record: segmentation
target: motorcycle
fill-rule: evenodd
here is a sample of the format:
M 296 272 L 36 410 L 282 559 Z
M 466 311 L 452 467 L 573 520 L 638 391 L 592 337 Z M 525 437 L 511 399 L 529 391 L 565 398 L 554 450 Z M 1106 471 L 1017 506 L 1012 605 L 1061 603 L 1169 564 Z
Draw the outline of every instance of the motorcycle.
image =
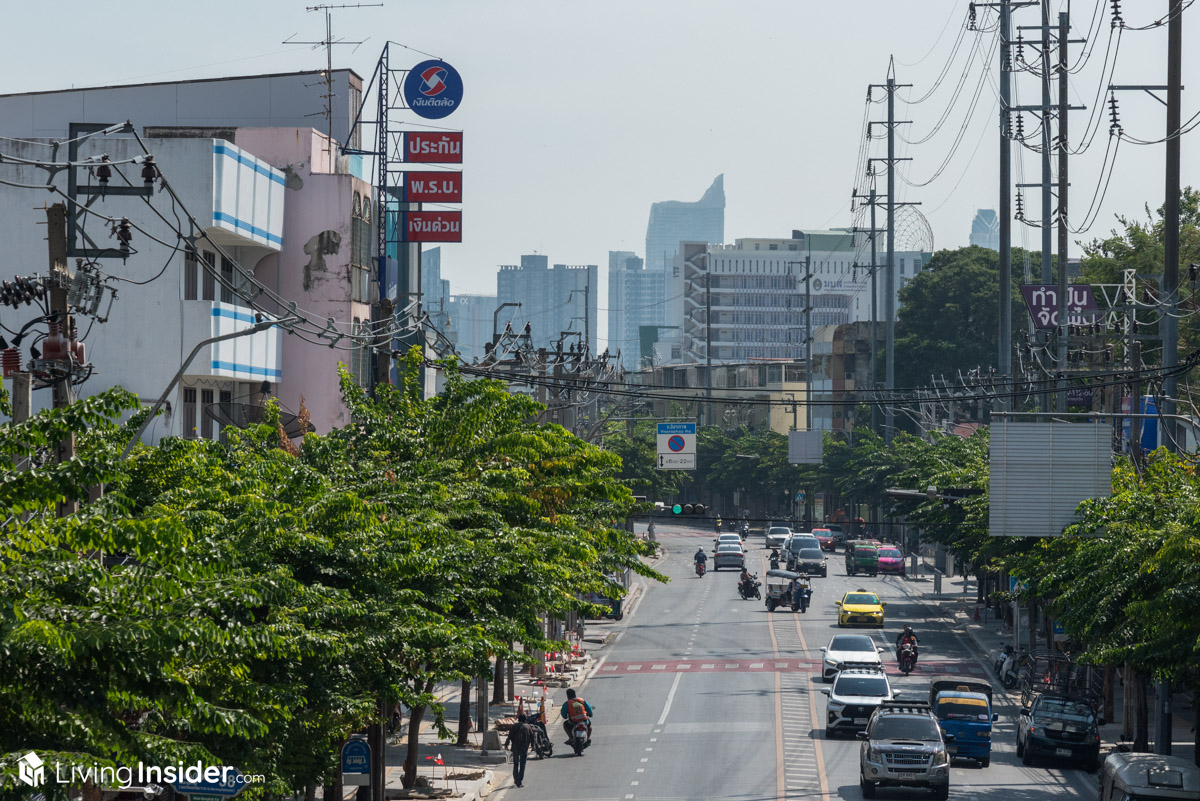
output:
M 1012 645 L 1006 645 L 1004 650 L 994 663 L 994 669 L 1003 686 L 1007 689 L 1013 689 L 1018 682 L 1017 660 L 1014 654 L 1014 649 Z
M 533 735 L 533 740 L 532 744 L 534 752 L 539 760 L 553 755 L 553 747 L 548 735 L 545 724 L 539 721 L 532 723 L 531 728 Z
M 571 745 L 576 756 L 582 755 L 583 750 L 590 745 L 589 732 L 589 727 L 587 721 L 582 721 L 572 725 L 572 730 Z
M 759 588 L 762 584 L 757 579 L 757 575 L 751 574 L 747 579 L 739 581 L 738 588 L 738 593 L 743 600 L 754 599 L 761 599 L 761 593 Z
M 706 570 L 706 563 L 698 561 L 695 564 L 695 572 L 698 577 L 704 577 Z
M 911 643 L 905 643 L 901 645 L 898 656 L 899 668 L 905 675 L 909 675 L 914 668 L 917 660 L 917 651 L 915 646 Z
M 743 523 L 740 532 L 740 536 L 743 541 L 748 537 L 750 528 L 748 523 Z

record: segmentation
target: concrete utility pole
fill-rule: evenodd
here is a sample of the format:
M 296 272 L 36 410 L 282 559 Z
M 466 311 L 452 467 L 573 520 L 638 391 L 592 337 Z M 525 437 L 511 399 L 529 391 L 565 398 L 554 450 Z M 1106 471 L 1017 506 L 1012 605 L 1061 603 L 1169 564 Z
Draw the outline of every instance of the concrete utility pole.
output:
M 1167 92 L 1164 222 L 1164 263 L 1162 292 L 1163 314 L 1162 323 L 1164 371 L 1169 371 L 1177 365 L 1178 329 L 1177 314 L 1179 277 L 1180 187 L 1181 155 L 1180 146 L 1182 71 L 1182 18 L 1184 7 L 1184 0 L 1169 0 Z M 1163 382 L 1165 414 L 1175 414 L 1178 377 L 1166 375 Z M 1177 451 L 1177 425 L 1171 420 L 1165 424 L 1165 446 L 1172 451 Z M 1170 725 L 1168 721 L 1166 732 L 1168 754 Z
M 1065 377 L 1058 382 L 1057 409 L 1062 412 L 1067 411 L 1067 384 L 1065 375 L 1068 359 L 1068 241 L 1068 115 L 1069 110 L 1068 91 L 1069 66 L 1068 62 L 1069 14 L 1063 11 L 1059 16 L 1058 41 L 1059 54 L 1058 65 L 1058 173 L 1058 207 L 1057 214 L 1058 232 L 1057 345 L 1057 369 Z
M 705 306 L 706 348 L 705 352 L 706 362 L 706 400 L 705 425 L 712 425 L 712 373 L 711 310 L 711 265 L 706 258 L 705 267 Z
M 878 386 L 877 380 L 878 320 L 878 270 L 876 244 L 876 237 L 880 229 L 876 229 L 876 207 L 878 203 L 876 190 L 872 180 L 872 186 L 867 196 L 870 218 L 869 242 L 870 246 L 870 263 L 869 272 L 871 285 L 870 324 L 870 361 L 869 365 L 870 387 L 873 395 Z M 871 430 L 878 433 L 878 403 L 871 403 Z
M 885 442 L 890 443 L 894 433 L 894 412 L 890 391 L 894 389 L 894 344 L 896 311 L 895 264 L 895 167 L 896 161 L 912 159 L 895 157 L 895 131 L 898 124 L 910 124 L 911 121 L 896 121 L 895 116 L 895 93 L 897 89 L 911 87 L 910 84 L 896 84 L 893 64 L 889 62 L 889 74 L 886 84 L 872 84 L 868 89 L 883 88 L 887 93 L 887 120 L 885 124 L 887 129 L 887 170 L 888 178 L 887 201 L 887 229 L 888 233 L 885 282 L 885 389 L 888 395 L 885 410 Z M 868 136 L 872 125 L 880 123 L 868 122 Z
M 1182 28 L 1183 0 L 1169 0 L 1167 99 L 1167 132 L 1165 170 L 1164 235 L 1164 267 L 1162 293 L 1165 306 L 1162 321 L 1163 349 L 1163 369 L 1168 371 L 1177 365 L 1177 324 L 1179 251 L 1181 155 L 1180 151 L 1182 46 Z M 1168 681 L 1158 680 L 1155 699 L 1159 705 L 1155 742 L 1157 754 L 1170 755 L 1172 751 L 1171 691 Z M 1165 414 L 1172 415 L 1176 412 L 1177 377 L 1169 375 L 1164 377 L 1163 385 Z M 1173 452 L 1178 450 L 1176 433 L 1180 428 L 1168 417 L 1164 429 L 1166 447 Z
M 49 268 L 49 309 L 61 339 L 65 343 L 70 340 L 72 322 L 69 312 L 67 288 L 70 284 L 70 276 L 67 266 L 67 215 L 65 204 L 55 204 L 46 209 Z M 67 355 L 68 373 L 65 378 L 54 383 L 52 391 L 52 405 L 54 409 L 64 408 L 73 402 L 72 379 L 70 368 L 70 353 Z M 75 441 L 72 433 L 59 442 L 56 451 L 56 459 L 60 464 L 75 458 Z M 77 512 L 78 504 L 74 498 L 57 504 L 60 518 Z
M 1002 0 L 999 4 L 1000 48 L 999 90 L 1000 94 L 1000 151 L 999 158 L 1000 180 L 999 241 L 999 328 L 998 363 L 1001 381 L 1008 382 L 1012 377 L 1012 344 L 1011 311 L 1012 300 L 1011 227 L 1012 212 L 1011 145 L 1009 114 L 1011 102 L 1011 13 L 1010 0 Z M 1011 398 L 1007 397 L 1001 401 L 1001 410 L 1011 410 Z
M 1050 119 L 1052 106 L 1051 93 L 1050 32 L 1050 0 L 1042 0 L 1041 13 L 1042 18 L 1041 25 L 1042 38 L 1041 43 L 1042 93 L 1041 113 L 1042 179 L 1041 183 L 1042 203 L 1042 231 L 1041 275 L 1042 283 L 1049 284 L 1053 281 L 1051 257 L 1052 253 L 1052 223 L 1053 217 L 1051 183 L 1051 148 Z

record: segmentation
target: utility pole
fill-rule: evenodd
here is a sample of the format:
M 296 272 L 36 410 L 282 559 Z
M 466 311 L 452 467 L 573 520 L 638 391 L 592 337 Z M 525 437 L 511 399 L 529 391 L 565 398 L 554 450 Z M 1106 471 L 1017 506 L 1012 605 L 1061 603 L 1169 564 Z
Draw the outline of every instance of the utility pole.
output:
M 888 79 L 885 85 L 871 84 L 869 89 L 882 88 L 887 91 L 887 110 L 888 118 L 885 124 L 887 129 L 887 170 L 888 178 L 887 201 L 887 229 L 888 233 L 885 282 L 885 389 L 889 398 L 885 409 L 885 442 L 890 443 L 894 433 L 894 411 L 891 401 L 891 392 L 894 388 L 895 372 L 894 346 L 896 309 L 895 266 L 895 167 L 896 161 L 912 159 L 904 158 L 897 159 L 895 155 L 895 131 L 898 124 L 910 124 L 911 121 L 896 121 L 895 116 L 895 93 L 897 89 L 911 87 L 910 84 L 896 84 L 894 72 L 894 63 L 890 62 Z M 879 123 L 868 122 L 868 136 L 872 125 Z
M 1068 352 L 1068 247 L 1068 118 L 1069 114 L 1068 89 L 1069 66 L 1068 61 L 1069 15 L 1066 11 L 1059 14 L 1058 40 L 1058 94 L 1058 209 L 1057 213 L 1058 231 L 1057 345 L 1057 369 L 1065 378 L 1058 382 L 1057 409 L 1062 412 L 1067 411 L 1067 389 L 1065 377 Z
M 1182 36 L 1183 0 L 1169 0 L 1166 137 L 1164 223 L 1164 263 L 1162 293 L 1164 306 L 1162 318 L 1163 352 L 1163 369 L 1167 373 L 1178 364 L 1177 319 L 1179 254 L 1181 153 L 1180 146 L 1181 106 Z M 1165 414 L 1175 414 L 1178 378 L 1169 374 L 1164 377 L 1163 385 Z M 1176 435 L 1178 427 L 1169 416 L 1165 425 L 1165 446 L 1173 452 L 1178 450 Z M 1168 750 L 1169 754 L 1169 727 L 1168 723 Z
M 1051 97 L 1050 35 L 1050 0 L 1042 0 L 1041 11 L 1041 30 L 1042 34 L 1041 47 L 1042 95 L 1041 111 L 1042 129 L 1041 135 L 1042 145 L 1042 179 L 1041 183 L 1042 201 L 1042 229 L 1041 278 L 1043 284 L 1050 284 L 1053 280 L 1051 258 L 1052 246 L 1051 139 L 1050 133 Z
M 1183 0 L 1169 0 L 1167 94 L 1167 132 L 1165 170 L 1163 302 L 1165 307 L 1162 317 L 1163 367 L 1167 372 L 1163 384 L 1165 415 L 1176 413 L 1177 378 L 1168 372 L 1177 365 L 1177 303 L 1179 256 L 1181 137 L 1182 26 Z M 1171 695 L 1169 683 L 1160 679 L 1157 684 L 1156 700 L 1159 704 L 1158 723 L 1155 740 L 1156 754 L 1171 755 L 1172 716 L 1170 711 Z M 1179 426 L 1168 416 L 1164 430 L 1166 447 L 1173 452 L 1178 450 L 1176 436 Z
M 868 200 L 870 219 L 869 241 L 870 245 L 870 263 L 869 272 L 871 285 L 870 324 L 870 362 L 869 367 L 871 394 L 877 389 L 878 313 L 878 270 L 876 246 L 876 237 L 880 230 L 876 228 L 876 207 L 878 202 L 876 190 L 872 179 L 872 185 L 867 196 Z M 871 403 L 871 430 L 878 433 L 878 403 Z
M 49 307 L 54 325 L 58 330 L 59 336 L 64 343 L 70 341 L 72 322 L 69 312 L 67 288 L 70 284 L 70 275 L 67 265 L 67 217 L 65 204 L 54 204 L 46 209 L 49 268 Z M 69 368 L 70 360 L 68 355 L 68 371 L 66 376 L 54 383 L 52 391 L 52 406 L 56 409 L 65 408 L 73 402 L 72 381 L 73 375 Z M 75 457 L 75 441 L 72 433 L 57 444 L 56 457 L 58 463 L 67 462 Z M 58 504 L 58 514 L 61 518 L 77 512 L 78 506 L 76 499 L 68 499 Z
M 1010 0 L 1001 0 L 999 4 L 1000 50 L 999 88 L 1000 94 L 1000 149 L 999 160 L 1000 182 L 999 239 L 999 327 L 998 364 L 1002 382 L 1011 381 L 1012 369 L 1011 289 L 1012 284 L 1011 242 L 1012 197 L 1011 168 L 1011 143 L 1009 113 L 1011 102 L 1011 13 Z M 1011 410 L 1011 398 L 1007 397 L 1000 401 L 1002 410 Z

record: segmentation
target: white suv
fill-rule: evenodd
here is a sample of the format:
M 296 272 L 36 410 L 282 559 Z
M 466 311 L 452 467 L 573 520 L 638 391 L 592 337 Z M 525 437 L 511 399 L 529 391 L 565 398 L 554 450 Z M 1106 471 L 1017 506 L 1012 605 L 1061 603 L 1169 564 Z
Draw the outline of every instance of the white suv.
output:
M 848 668 L 839 672 L 831 688 L 822 688 L 821 692 L 829 696 L 825 731 L 827 739 L 834 739 L 841 731 L 856 732 L 865 729 L 873 712 L 884 702 L 893 699 L 893 691 L 881 665 L 876 668 Z

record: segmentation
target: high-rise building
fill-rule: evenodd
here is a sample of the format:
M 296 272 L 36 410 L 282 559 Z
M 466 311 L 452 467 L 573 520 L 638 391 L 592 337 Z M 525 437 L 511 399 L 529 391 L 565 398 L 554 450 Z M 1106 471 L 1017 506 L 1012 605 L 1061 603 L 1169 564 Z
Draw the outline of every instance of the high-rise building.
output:
M 871 318 L 871 285 L 863 237 L 848 230 L 816 231 L 795 230 L 791 239 L 740 239 L 731 245 L 684 244 L 682 253 L 677 255 L 667 295 L 668 324 L 680 327 L 660 338 L 671 345 L 671 360 L 684 363 L 704 361 L 707 357 L 707 341 L 711 340 L 713 361 L 742 362 L 754 359 L 800 359 L 806 355 L 807 325 L 815 329 Z M 931 258 L 929 253 L 897 252 L 897 290 Z M 806 280 L 811 283 L 811 318 L 806 312 Z M 878 311 L 882 320 L 884 283 L 880 275 Z
M 476 362 L 484 357 L 484 343 L 491 343 L 494 314 L 498 304 L 496 296 L 457 294 L 449 298 L 449 325 L 454 332 L 456 339 L 456 348 L 466 362 Z
M 453 343 L 457 343 L 457 338 L 452 329 L 453 320 L 450 313 L 450 281 L 441 277 L 440 246 L 424 250 L 421 254 L 421 275 L 422 309 L 437 332 Z
M 645 262 L 646 269 L 653 271 L 670 271 L 682 241 L 695 241 L 718 245 L 724 241 L 724 221 L 725 199 L 722 174 L 717 176 L 711 185 L 699 200 L 694 202 L 674 201 L 661 201 L 652 204 L 647 231 Z M 664 274 L 664 284 L 669 283 L 670 275 Z
M 637 369 L 641 364 L 641 326 L 660 324 L 665 315 L 662 273 L 645 269 L 643 260 L 630 251 L 609 251 L 608 348 L 613 355 L 620 351 L 620 365 L 627 370 Z
M 507 302 L 521 303 L 521 308 L 506 309 L 500 316 L 501 331 L 505 322 L 511 322 L 513 329 L 518 330 L 529 322 L 533 346 L 552 348 L 563 332 L 576 331 L 582 335 L 579 339 L 568 337 L 563 347 L 569 347 L 585 337 L 591 352 L 596 350 L 598 321 L 598 265 L 555 265 L 549 268 L 547 256 L 536 255 L 522 255 L 520 265 L 502 265 L 497 275 L 497 306 Z
M 996 251 L 999 251 L 999 222 L 997 212 L 991 209 L 980 209 L 974 217 L 969 241 L 969 245 L 976 245 Z

